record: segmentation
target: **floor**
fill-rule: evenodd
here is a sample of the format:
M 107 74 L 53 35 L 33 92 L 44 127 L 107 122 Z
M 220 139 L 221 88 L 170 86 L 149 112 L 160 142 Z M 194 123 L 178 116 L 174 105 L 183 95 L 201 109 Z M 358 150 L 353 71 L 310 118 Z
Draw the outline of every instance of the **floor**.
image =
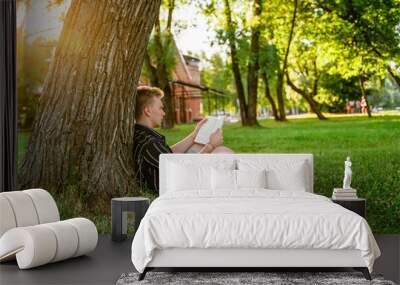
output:
M 11 262 L 0 264 L 0 285 L 17 284 L 110 284 L 115 284 L 122 273 L 135 271 L 130 259 L 130 249 L 132 238 L 123 242 L 112 242 L 110 235 L 99 235 L 99 240 L 96 250 L 87 256 L 83 256 L 27 270 L 19 270 L 15 262 Z
M 0 285 L 17 284 L 115 284 L 121 274 L 125 272 L 133 272 L 134 268 L 130 260 L 130 249 L 132 238 L 120 243 L 112 242 L 110 236 L 106 235 L 100 235 L 97 249 L 92 253 L 88 255 L 28 270 L 19 270 L 15 262 L 4 263 L 0 265 Z M 374 268 L 374 272 L 383 274 L 386 279 L 394 281 L 396 284 L 400 284 L 400 235 L 376 235 L 375 237 L 383 254 L 376 262 Z

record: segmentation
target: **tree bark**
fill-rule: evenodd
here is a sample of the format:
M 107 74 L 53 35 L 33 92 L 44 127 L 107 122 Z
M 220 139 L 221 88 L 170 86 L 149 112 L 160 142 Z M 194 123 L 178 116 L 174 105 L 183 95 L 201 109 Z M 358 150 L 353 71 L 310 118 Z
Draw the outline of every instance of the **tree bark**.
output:
M 364 82 L 365 84 L 365 79 L 361 76 L 360 75 L 359 80 L 360 88 L 362 96 L 363 97 L 365 98 L 366 106 L 367 104 L 367 109 L 368 117 L 371 118 L 372 116 L 370 109 L 370 108 L 367 96 L 366 97 Z
M 174 104 L 173 99 L 174 101 L 173 95 L 172 88 L 168 80 L 167 81 L 165 80 L 169 78 L 161 78 L 161 83 L 163 87 L 164 96 L 162 100 L 163 100 L 164 104 L 164 110 L 166 114 L 162 122 L 162 126 L 160 126 L 164 129 L 170 129 L 174 127 L 175 123 L 175 113 Z
M 279 119 L 280 121 L 284 121 L 288 120 L 286 118 L 285 105 L 283 95 L 283 84 L 284 80 L 282 70 L 278 69 L 277 82 L 277 98 L 279 115 Z
M 313 93 L 311 94 L 297 87 L 291 80 L 289 76 L 288 72 L 286 72 L 286 76 L 288 85 L 297 93 L 299 94 L 306 100 L 310 107 L 311 111 L 317 115 L 318 119 L 323 120 L 327 120 L 327 119 L 322 113 L 318 107 L 317 104 L 313 98 L 313 97 L 317 95 L 317 82 L 314 83 L 313 89 Z
M 246 103 L 245 94 L 240 70 L 236 44 L 235 32 L 233 26 L 232 15 L 229 0 L 224 0 L 224 13 L 227 24 L 228 43 L 229 45 L 232 64 L 232 70 L 234 75 L 235 83 L 239 101 L 240 107 L 240 112 L 242 124 L 244 126 L 248 124 L 247 104 Z
M 26 153 L 19 172 L 19 188 L 41 187 L 53 192 L 65 191 L 69 186 L 76 187 L 80 194 L 90 198 L 89 209 L 100 209 L 103 205 L 108 209 L 110 197 L 123 195 L 130 191 L 137 191 L 133 166 L 132 153 L 136 90 L 149 36 L 159 10 L 161 0 L 143 1 L 118 0 L 114 1 L 102 0 L 74 0 L 69 8 L 53 61 L 50 66 L 40 101 L 40 105 Z
M 248 98 L 248 102 L 247 111 L 248 119 L 247 124 L 251 126 L 258 125 L 257 118 L 257 106 L 258 84 L 259 60 L 259 54 L 260 44 L 259 40 L 260 36 L 260 24 L 258 21 L 256 25 L 251 28 L 250 58 L 248 65 L 248 75 L 247 79 L 248 93 L 247 91 Z M 260 18 L 262 11 L 262 4 L 260 0 L 255 0 L 253 4 L 253 17 L 257 17 L 260 22 L 259 16 Z
M 273 115 L 276 121 L 278 121 L 280 120 L 279 115 L 274 99 L 273 99 L 271 94 L 270 89 L 268 78 L 265 71 L 261 71 L 261 76 L 265 86 L 265 96 L 268 100 L 270 103 Z

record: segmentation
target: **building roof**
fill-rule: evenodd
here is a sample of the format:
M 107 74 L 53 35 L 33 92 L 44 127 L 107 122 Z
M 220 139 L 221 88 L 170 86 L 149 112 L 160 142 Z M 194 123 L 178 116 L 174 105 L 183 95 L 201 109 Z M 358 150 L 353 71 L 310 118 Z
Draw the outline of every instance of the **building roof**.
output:
M 184 58 L 187 64 L 189 64 L 189 62 L 194 62 L 199 63 L 200 61 L 200 59 L 192 56 L 190 55 L 183 55 Z

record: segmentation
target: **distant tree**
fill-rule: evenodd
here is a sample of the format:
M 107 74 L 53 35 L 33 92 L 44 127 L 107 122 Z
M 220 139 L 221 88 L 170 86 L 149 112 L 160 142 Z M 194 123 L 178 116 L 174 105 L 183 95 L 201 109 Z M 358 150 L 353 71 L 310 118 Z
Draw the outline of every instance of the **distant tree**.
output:
M 293 0 L 293 13 L 290 22 L 290 27 L 289 34 L 287 40 L 287 44 L 284 50 L 284 55 L 282 63 L 278 69 L 277 92 L 278 103 L 279 115 L 279 119 L 282 121 L 286 120 L 286 114 L 284 104 L 283 94 L 284 82 L 284 77 L 287 71 L 288 63 L 288 58 L 293 37 L 294 30 L 296 23 L 297 12 L 298 6 L 298 0 Z
M 203 100 L 202 101 L 203 106 L 203 110 L 207 112 L 212 112 L 217 111 L 221 109 L 231 109 L 236 107 L 236 101 L 237 97 L 233 95 L 235 90 L 231 68 L 230 63 L 223 59 L 219 53 L 212 54 L 209 58 L 205 52 L 200 56 L 201 61 L 207 66 L 200 71 L 202 85 L 208 86 L 214 89 L 224 92 L 227 98 L 223 97 L 219 97 L 214 94 L 210 93 L 202 93 Z
M 163 101 L 164 103 L 164 109 L 166 114 L 162 123 L 162 128 L 168 129 L 174 127 L 175 119 L 175 112 L 173 104 L 173 94 L 170 82 L 172 78 L 172 73 L 176 64 L 176 60 L 178 52 L 172 31 L 173 18 L 173 14 L 175 7 L 175 0 L 168 0 L 164 5 L 166 6 L 161 9 L 156 19 L 153 33 L 145 55 L 145 72 L 149 77 L 152 86 L 156 86 L 162 89 L 164 93 Z M 160 15 L 166 10 L 167 12 L 167 18 L 164 24 L 165 28 L 163 30 Z
M 250 22 L 250 39 L 247 68 L 247 103 L 245 94 L 246 95 L 240 66 L 240 62 L 238 48 L 239 40 L 236 35 L 239 31 L 237 29 L 238 25 L 233 18 L 232 13 L 231 5 L 229 0 L 224 0 L 224 10 L 223 8 L 224 21 L 226 32 L 226 40 L 228 44 L 230 52 L 232 71 L 235 82 L 237 94 L 239 100 L 242 125 L 247 126 L 257 125 L 257 111 L 258 80 L 259 60 L 259 52 L 260 44 L 259 40 L 260 36 L 260 18 L 262 11 L 262 2 L 258 0 L 253 1 L 252 18 Z M 245 13 L 243 15 L 245 18 Z
M 324 71 L 322 66 L 324 61 L 326 61 L 320 51 L 318 28 L 319 23 L 318 15 L 308 1 L 299 1 L 298 14 L 297 19 L 298 27 L 294 33 L 294 35 L 292 51 L 289 57 L 289 63 L 285 73 L 287 83 L 292 90 L 301 95 L 303 99 L 307 102 L 311 112 L 315 113 L 320 120 L 325 120 L 326 118 L 321 111 L 321 105 L 317 98 L 319 89 L 319 84 L 321 76 Z
M 261 25 L 262 17 L 261 19 L 262 7 L 263 4 L 261 0 L 254 0 L 252 10 L 252 18 L 250 24 L 250 48 L 247 77 L 247 93 L 248 97 L 247 116 L 247 125 L 257 125 L 257 105 L 259 72 L 260 66 L 259 62 L 260 52 L 260 43 Z
M 227 51 L 239 101 L 242 121 L 246 122 L 247 114 L 254 114 L 254 110 L 249 113 L 249 103 L 254 96 L 250 96 L 254 89 L 251 84 L 255 82 L 255 66 L 258 71 L 263 84 L 259 84 L 269 105 L 276 120 L 286 120 L 286 105 L 291 105 L 297 100 L 293 94 L 299 94 L 302 98 L 300 104 L 308 104 L 308 109 L 317 114 L 318 118 L 325 119 L 322 110 L 340 110 L 344 103 L 343 93 L 352 90 L 353 94 L 346 94 L 346 98 L 360 96 L 354 100 L 366 99 L 368 105 L 371 83 L 386 78 L 393 78 L 393 82 L 400 84 L 400 2 L 396 0 L 380 1 L 358 0 L 349 1 L 321 0 L 261 1 L 261 8 L 260 21 L 254 21 L 253 1 L 231 0 L 218 1 L 208 0 L 201 7 L 210 20 L 210 25 L 216 33 L 218 41 Z M 340 86 L 334 86 L 325 81 L 332 77 Z M 258 68 L 254 59 L 254 50 L 257 50 Z M 358 91 L 353 91 L 354 83 L 358 83 Z M 340 85 L 350 83 L 349 89 Z M 257 25 L 257 34 L 252 32 Z M 257 38 L 257 45 L 251 43 Z M 335 95 L 334 91 L 341 91 Z M 261 97 L 256 95 L 257 101 Z
M 279 57 L 277 51 L 276 46 L 272 44 L 268 44 L 267 40 L 263 39 L 261 44 L 260 61 L 260 74 L 264 87 L 264 94 L 271 108 L 272 114 L 275 120 L 278 121 L 280 120 L 279 113 L 277 107 L 273 90 L 276 90 L 276 74 L 279 67 Z
M 269 101 L 275 120 L 286 121 L 285 94 L 285 75 L 289 66 L 289 61 L 298 19 L 299 0 L 295 0 L 285 2 L 279 1 L 265 1 L 262 17 L 263 21 L 262 29 L 261 54 L 261 77 L 264 84 L 265 96 Z
M 320 96 L 323 96 L 326 104 L 325 105 L 326 111 L 336 113 L 342 113 L 346 111 L 345 106 L 346 98 L 352 101 L 359 100 L 361 96 L 358 77 L 343 78 L 341 74 L 330 74 L 326 72 L 322 72 L 319 80 Z
M 260 0 L 255 0 L 251 2 L 245 1 L 239 1 L 225 0 L 220 2 L 212 1 L 208 1 L 207 4 L 200 5 L 203 12 L 210 19 L 214 19 L 214 21 L 209 20 L 217 35 L 217 40 L 219 44 L 226 46 L 228 55 L 230 60 L 229 64 L 231 68 L 236 91 L 236 96 L 239 102 L 240 114 L 242 125 L 246 126 L 257 125 L 257 110 L 259 69 L 260 69 L 259 57 L 260 53 L 261 15 L 263 8 L 263 2 Z

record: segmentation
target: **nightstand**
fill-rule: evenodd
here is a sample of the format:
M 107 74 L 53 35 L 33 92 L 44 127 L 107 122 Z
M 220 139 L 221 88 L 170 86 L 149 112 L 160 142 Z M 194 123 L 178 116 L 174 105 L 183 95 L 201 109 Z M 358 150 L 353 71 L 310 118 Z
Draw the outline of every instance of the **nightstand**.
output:
M 335 199 L 331 199 L 333 202 L 338 204 L 347 209 L 352 211 L 356 213 L 364 218 L 366 218 L 366 199 L 364 198 L 359 198 L 355 199 L 339 199 L 341 200 Z
M 127 212 L 133 212 L 135 221 L 134 224 L 135 230 L 137 230 L 141 221 L 145 214 L 149 206 L 150 202 L 149 198 L 139 197 L 123 197 L 119 198 L 112 198 L 111 203 L 112 225 L 112 241 L 124 241 L 127 237 Z

